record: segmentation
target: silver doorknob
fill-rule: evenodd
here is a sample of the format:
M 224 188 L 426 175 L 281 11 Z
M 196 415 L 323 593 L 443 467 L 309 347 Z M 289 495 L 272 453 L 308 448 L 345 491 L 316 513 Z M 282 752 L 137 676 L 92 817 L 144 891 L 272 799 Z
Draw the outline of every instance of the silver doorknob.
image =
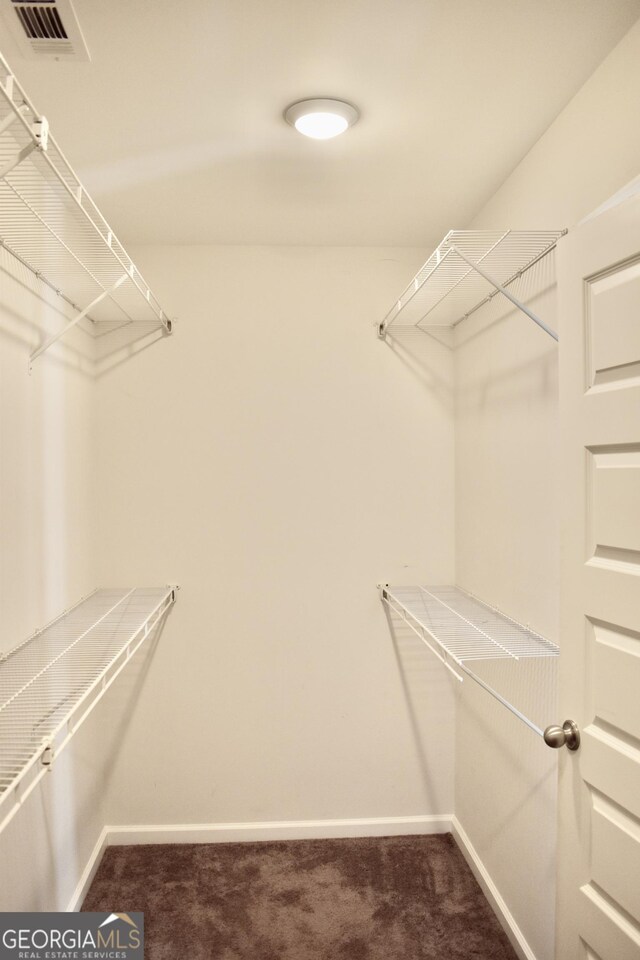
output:
M 580 733 L 577 724 L 572 720 L 566 720 L 562 726 L 555 725 L 551 725 L 546 728 L 543 735 L 545 743 L 552 748 L 557 749 L 565 745 L 568 749 L 573 751 L 577 750 L 580 744 Z

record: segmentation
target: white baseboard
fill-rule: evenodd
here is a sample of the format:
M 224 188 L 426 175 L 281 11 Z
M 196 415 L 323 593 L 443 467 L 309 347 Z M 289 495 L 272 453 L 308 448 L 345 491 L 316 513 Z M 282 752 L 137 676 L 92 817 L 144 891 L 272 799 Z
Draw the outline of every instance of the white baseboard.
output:
M 445 833 L 451 830 L 452 815 L 295 821 L 203 824 L 108 826 L 108 845 L 171 843 L 208 843 L 308 839 L 315 839 Z
M 420 834 L 439 834 L 451 831 L 452 815 L 447 815 L 300 821 L 198 824 L 107 826 L 103 828 L 67 909 L 71 912 L 79 910 L 94 877 L 106 847 L 112 845 L 243 842 L 256 841 L 390 836 Z
M 520 960 L 536 960 L 536 957 L 484 865 L 459 821 L 454 815 L 451 820 L 451 831 L 455 840 L 511 943 Z
M 83 901 L 93 880 L 98 868 L 104 852 L 108 844 L 108 828 L 104 826 L 98 838 L 72 897 L 67 908 L 67 912 L 76 912 L 80 910 Z

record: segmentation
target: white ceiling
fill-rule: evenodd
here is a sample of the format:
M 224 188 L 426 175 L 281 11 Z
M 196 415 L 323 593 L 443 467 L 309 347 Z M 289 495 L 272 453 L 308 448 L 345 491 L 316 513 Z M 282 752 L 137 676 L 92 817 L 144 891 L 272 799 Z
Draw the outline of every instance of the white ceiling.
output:
M 640 14 L 640 0 L 75 0 L 75 7 L 92 55 L 92 63 L 32 62 L 21 58 L 12 40 L 4 34 L 0 47 L 34 102 L 50 121 L 52 132 L 117 233 L 125 242 L 427 245 L 438 241 L 449 228 L 466 225 Z M 285 124 L 280 113 L 291 101 L 309 96 L 332 96 L 352 101 L 361 109 L 361 121 L 342 138 L 323 142 L 306 140 Z

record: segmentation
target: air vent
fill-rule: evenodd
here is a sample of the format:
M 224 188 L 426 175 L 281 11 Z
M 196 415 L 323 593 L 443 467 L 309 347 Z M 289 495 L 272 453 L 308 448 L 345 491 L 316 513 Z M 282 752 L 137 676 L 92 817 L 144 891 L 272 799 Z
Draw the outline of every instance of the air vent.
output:
M 72 5 L 71 0 L 2 0 L 2 17 L 7 23 L 24 56 L 30 59 L 61 59 L 90 60 L 89 52 Z
M 55 41 L 60 40 L 68 41 L 68 37 L 55 4 L 48 0 L 49 6 L 42 4 L 35 5 L 18 0 L 13 0 L 16 13 L 28 38 L 32 40 L 42 39 Z

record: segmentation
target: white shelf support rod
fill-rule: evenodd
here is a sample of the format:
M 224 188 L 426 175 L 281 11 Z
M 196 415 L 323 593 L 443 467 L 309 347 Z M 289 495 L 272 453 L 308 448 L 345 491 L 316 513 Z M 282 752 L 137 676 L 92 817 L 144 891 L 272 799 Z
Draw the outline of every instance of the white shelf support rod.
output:
M 23 115 L 29 110 L 24 104 L 22 107 L 18 109 L 18 113 L 13 113 L 8 114 L 5 118 L 0 124 L 0 135 L 4 133 L 15 121 L 17 118 L 19 113 Z
M 544 731 L 531 721 L 519 710 L 476 674 L 467 668 L 464 664 L 460 664 L 460 667 L 468 677 L 481 687 L 505 707 L 535 733 L 540 737 L 544 737 Z
M 37 144 L 34 140 L 26 145 L 16 154 L 0 168 L 0 179 L 4 179 L 8 174 L 36 149 Z
M 29 360 L 30 365 L 54 343 L 65 335 L 85 317 L 93 307 L 105 298 L 109 296 L 125 281 L 129 278 L 129 274 L 125 272 L 112 286 L 107 288 L 86 307 L 60 331 L 50 337 L 39 347 L 31 353 Z
M 479 266 L 479 264 L 466 256 L 455 244 L 451 244 L 450 248 L 462 259 L 486 280 L 497 290 L 501 293 L 556 341 L 559 340 L 558 334 L 547 325 L 532 311 L 523 303 Z

